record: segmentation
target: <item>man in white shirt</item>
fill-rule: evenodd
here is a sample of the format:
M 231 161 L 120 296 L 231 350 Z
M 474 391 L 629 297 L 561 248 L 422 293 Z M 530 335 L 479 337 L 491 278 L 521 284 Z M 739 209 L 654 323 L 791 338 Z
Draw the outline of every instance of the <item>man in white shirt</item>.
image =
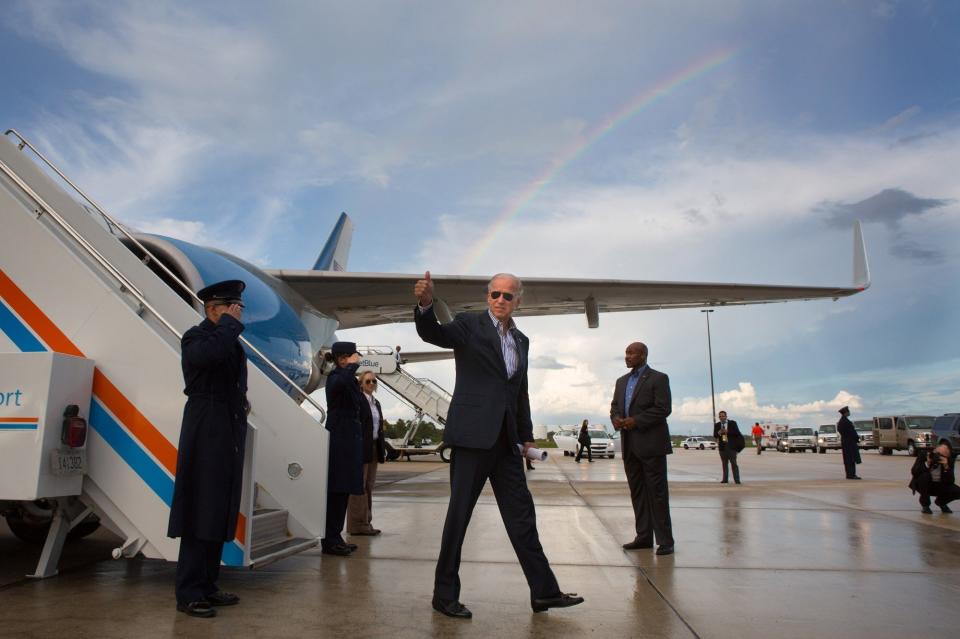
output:
M 366 401 L 361 410 L 361 419 L 363 442 L 363 495 L 351 495 L 349 500 L 347 529 L 350 535 L 372 536 L 381 534 L 381 530 L 372 527 L 372 493 L 374 489 L 378 464 L 385 462 L 385 454 L 382 409 L 379 403 L 374 397 L 378 382 L 376 374 L 369 370 L 361 374 L 359 380 Z

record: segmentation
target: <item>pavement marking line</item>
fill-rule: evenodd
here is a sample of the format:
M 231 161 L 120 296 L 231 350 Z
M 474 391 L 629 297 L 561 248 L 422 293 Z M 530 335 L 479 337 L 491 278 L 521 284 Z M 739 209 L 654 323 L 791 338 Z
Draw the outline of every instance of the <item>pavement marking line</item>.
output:
M 680 612 L 658 587 L 651 578 L 648 572 L 641 566 L 634 564 L 635 569 L 639 570 L 645 580 L 653 590 L 674 613 L 677 617 L 688 629 L 696 639 L 702 639 L 701 635 L 695 630 L 691 624 Z M 565 480 L 573 491 L 593 513 L 593 510 L 586 498 L 577 489 L 573 482 L 565 471 L 561 468 Z M 604 520 L 595 514 L 594 515 L 600 524 L 609 534 L 612 539 L 616 540 L 617 538 L 614 532 Z M 624 553 L 629 557 L 629 553 Z

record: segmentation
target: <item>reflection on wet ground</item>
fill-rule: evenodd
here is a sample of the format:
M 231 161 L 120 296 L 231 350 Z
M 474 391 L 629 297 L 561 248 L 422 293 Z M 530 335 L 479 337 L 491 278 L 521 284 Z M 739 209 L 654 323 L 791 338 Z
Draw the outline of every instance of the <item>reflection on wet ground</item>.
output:
M 632 537 L 633 517 L 620 459 L 581 464 L 557 455 L 527 474 L 536 502 L 541 541 L 563 588 L 586 596 L 585 606 L 532 615 L 525 584 L 489 489 L 481 496 L 463 549 L 462 600 L 474 610 L 473 621 L 451 620 L 430 609 L 432 577 L 447 500 L 447 466 L 431 459 L 387 464 L 380 470 L 374 521 L 385 533 L 379 537 L 353 539 L 361 548 L 352 558 L 327 557 L 312 551 L 255 571 L 225 570 L 221 585 L 244 598 L 240 606 L 222 610 L 216 621 L 191 619 L 174 612 L 172 594 L 173 565 L 151 560 L 114 561 L 107 558 L 116 541 L 104 531 L 68 548 L 62 576 L 42 582 L 22 580 L 38 553 L 0 532 L 0 636 L 49 637 L 51 615 L 69 621 L 71 637 L 265 636 L 458 637 L 517 635 L 532 637 L 598 636 L 643 637 L 954 637 L 958 626 L 957 595 L 960 590 L 960 515 L 921 515 L 916 498 L 906 487 L 911 459 L 865 454 L 861 482 L 845 481 L 839 455 L 765 453 L 740 457 L 744 485 L 719 485 L 720 463 L 715 451 L 678 451 L 670 458 L 671 502 L 677 549 L 673 556 L 657 557 L 652 551 L 624 552 L 619 545 Z

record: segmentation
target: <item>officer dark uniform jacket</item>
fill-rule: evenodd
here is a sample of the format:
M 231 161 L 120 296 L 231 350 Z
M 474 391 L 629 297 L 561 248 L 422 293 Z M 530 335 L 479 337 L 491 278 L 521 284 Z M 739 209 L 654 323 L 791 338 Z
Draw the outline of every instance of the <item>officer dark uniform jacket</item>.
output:
M 216 325 L 207 318 L 187 331 L 181 339 L 182 366 L 187 396 L 179 442 L 175 483 L 168 530 L 169 537 L 189 536 L 208 541 L 231 541 L 235 536 L 241 496 L 248 406 L 246 397 L 247 385 L 246 356 L 238 338 L 245 326 L 229 314 L 223 314 Z M 237 304 L 245 286 L 242 281 L 233 280 L 212 285 L 197 293 L 204 303 L 213 299 Z

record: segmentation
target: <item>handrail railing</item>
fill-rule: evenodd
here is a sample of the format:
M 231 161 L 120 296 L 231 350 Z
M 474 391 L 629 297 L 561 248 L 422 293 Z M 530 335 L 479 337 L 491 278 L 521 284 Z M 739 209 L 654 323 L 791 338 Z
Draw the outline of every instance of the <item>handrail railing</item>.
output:
M 178 330 L 161 315 L 147 300 L 145 295 L 104 256 L 95 248 L 64 219 L 38 194 L 4 163 L 0 160 L 0 169 L 66 232 L 79 244 L 125 288 L 129 290 L 144 308 L 148 310 L 179 339 L 183 337 Z M 14 135 L 20 142 L 17 147 L 22 151 L 26 146 L 86 201 L 110 224 L 117 229 L 143 252 L 144 256 L 157 265 L 184 291 L 196 302 L 203 305 L 196 293 L 134 237 L 118 222 L 88 196 L 16 130 L 8 129 L 4 135 Z M 319 411 L 321 424 L 326 421 L 326 412 L 324 408 L 294 382 L 268 358 L 241 335 L 240 340 L 274 372 L 280 376 L 297 393 Z

